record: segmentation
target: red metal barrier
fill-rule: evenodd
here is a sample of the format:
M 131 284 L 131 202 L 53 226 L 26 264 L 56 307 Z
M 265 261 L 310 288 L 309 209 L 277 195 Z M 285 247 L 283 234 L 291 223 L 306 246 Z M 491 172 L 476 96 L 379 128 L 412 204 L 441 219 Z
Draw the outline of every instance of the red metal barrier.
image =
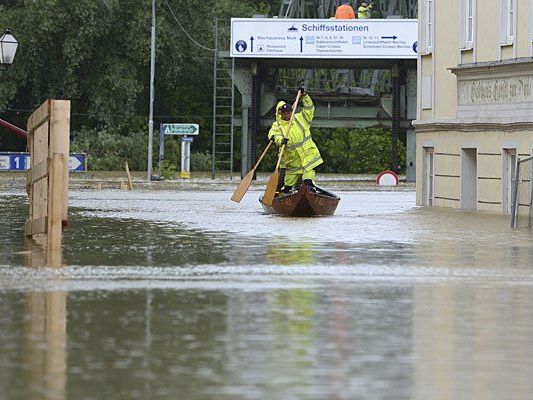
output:
M 27 132 L 24 130 L 4 120 L 0 119 L 0 126 L 1 126 L 12 132 L 18 136 L 27 139 Z

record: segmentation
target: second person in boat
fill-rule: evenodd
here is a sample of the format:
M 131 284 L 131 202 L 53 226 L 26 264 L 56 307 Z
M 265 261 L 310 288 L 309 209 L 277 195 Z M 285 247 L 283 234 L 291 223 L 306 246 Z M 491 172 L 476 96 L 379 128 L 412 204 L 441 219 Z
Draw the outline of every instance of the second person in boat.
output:
M 319 165 L 323 163 L 320 153 L 316 145 L 312 139 L 310 128 L 314 116 L 315 108 L 312 100 L 302 84 L 299 89 L 301 96 L 302 106 L 302 111 L 295 114 L 289 130 L 289 123 L 292 113 L 292 106 L 284 101 L 277 102 L 276 111 L 276 120 L 272 125 L 268 133 L 268 138 L 273 141 L 279 146 L 286 145 L 282 158 L 281 166 L 285 169 L 284 185 L 282 189 L 283 193 L 289 193 L 295 185 L 301 182 L 311 187 L 315 187 L 315 178 L 316 174 L 314 169 Z

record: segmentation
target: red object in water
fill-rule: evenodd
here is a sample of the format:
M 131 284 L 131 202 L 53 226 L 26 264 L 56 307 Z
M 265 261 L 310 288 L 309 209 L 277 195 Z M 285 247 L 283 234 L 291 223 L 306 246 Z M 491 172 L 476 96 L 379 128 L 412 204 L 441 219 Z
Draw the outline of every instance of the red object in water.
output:
M 27 132 L 24 130 L 4 120 L 0 119 L 0 126 L 1 126 L 17 135 L 18 136 L 27 139 Z

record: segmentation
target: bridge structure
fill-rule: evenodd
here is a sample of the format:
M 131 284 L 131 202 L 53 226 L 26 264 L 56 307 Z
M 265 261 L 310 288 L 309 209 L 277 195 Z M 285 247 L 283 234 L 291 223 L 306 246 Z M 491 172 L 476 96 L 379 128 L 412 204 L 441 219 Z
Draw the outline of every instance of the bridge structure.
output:
M 356 128 L 383 127 L 391 129 L 392 147 L 390 151 L 391 168 L 396 169 L 398 165 L 397 143 L 399 139 L 405 140 L 407 150 L 405 175 L 410 182 L 415 180 L 415 135 L 411 123 L 416 117 L 416 44 L 417 32 L 416 1 L 410 0 L 382 1 L 377 4 L 383 18 L 378 20 L 333 20 L 326 16 L 334 14 L 338 0 L 283 0 L 278 17 L 268 18 L 262 16 L 246 19 L 234 19 L 217 25 L 217 48 L 214 59 L 213 124 L 213 149 L 212 178 L 221 171 L 239 172 L 242 177 L 251 169 L 255 161 L 258 137 L 265 134 L 275 117 L 275 106 L 278 99 L 290 99 L 294 97 L 299 80 L 303 80 L 314 101 L 316 109 L 313 126 L 317 128 Z M 240 166 L 233 164 L 240 149 Z

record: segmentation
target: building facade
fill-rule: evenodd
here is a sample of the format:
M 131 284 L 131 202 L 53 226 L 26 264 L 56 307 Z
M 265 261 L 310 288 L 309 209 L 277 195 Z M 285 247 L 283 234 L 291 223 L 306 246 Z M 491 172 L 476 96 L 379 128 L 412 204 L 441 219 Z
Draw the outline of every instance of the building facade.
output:
M 532 156 L 533 149 L 533 0 L 419 0 L 418 93 L 417 119 L 414 123 L 416 129 L 417 151 L 417 204 L 486 211 L 507 214 L 511 211 L 511 185 L 517 159 Z

